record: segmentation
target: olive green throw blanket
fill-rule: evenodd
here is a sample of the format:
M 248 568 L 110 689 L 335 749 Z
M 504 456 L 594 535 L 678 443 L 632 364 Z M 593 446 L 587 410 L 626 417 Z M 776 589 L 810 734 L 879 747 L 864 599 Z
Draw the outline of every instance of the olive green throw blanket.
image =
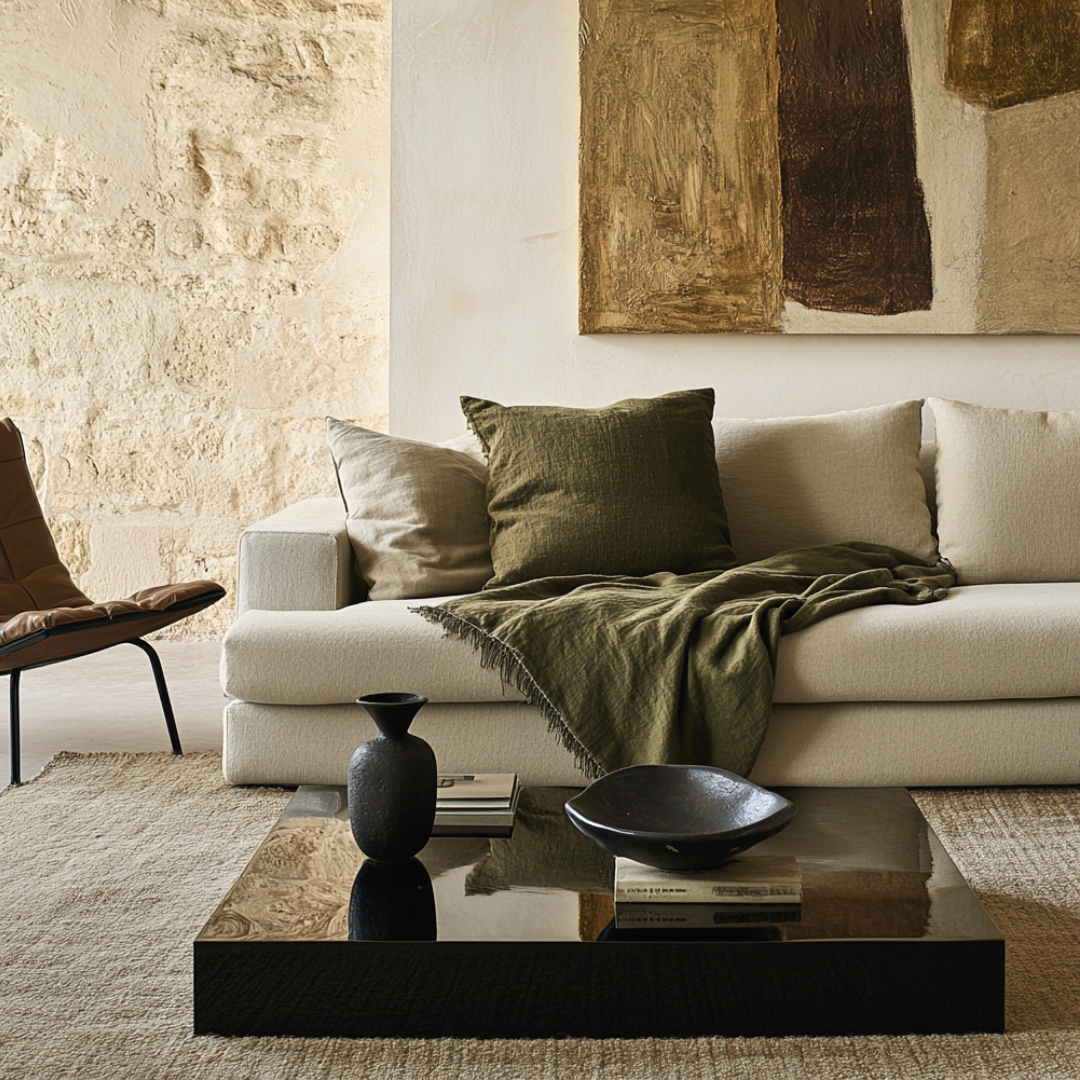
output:
M 772 701 L 774 672 L 780 634 L 798 631 L 836 613 L 877 603 L 917 604 L 944 598 L 955 577 L 947 564 L 929 565 L 895 549 L 860 542 L 789 551 L 759 562 L 685 575 L 662 573 L 640 578 L 583 576 L 547 578 L 488 590 L 416 611 L 478 647 L 482 665 L 495 668 L 541 711 L 589 777 L 632 764 L 664 762 L 710 764 L 745 775 L 751 768 L 763 740 Z

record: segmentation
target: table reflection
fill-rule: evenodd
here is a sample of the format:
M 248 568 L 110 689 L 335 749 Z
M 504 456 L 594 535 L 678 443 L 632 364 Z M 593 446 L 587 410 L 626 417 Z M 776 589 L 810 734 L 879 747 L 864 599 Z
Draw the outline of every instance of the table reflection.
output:
M 348 936 L 350 940 L 385 941 L 434 941 L 437 937 L 436 905 L 431 877 L 424 865 L 415 857 L 400 863 L 384 863 L 368 859 L 362 864 L 353 881 L 349 905 Z

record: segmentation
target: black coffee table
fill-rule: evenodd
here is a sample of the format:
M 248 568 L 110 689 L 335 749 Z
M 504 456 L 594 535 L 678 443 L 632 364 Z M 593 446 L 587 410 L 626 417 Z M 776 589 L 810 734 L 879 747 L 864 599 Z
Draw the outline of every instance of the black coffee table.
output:
M 379 1037 L 660 1037 L 966 1033 L 1004 1030 L 1004 940 L 904 789 L 786 789 L 800 813 L 785 831 L 754 849 L 754 853 L 797 856 L 805 889 L 800 921 L 700 929 L 619 929 L 612 920 L 613 859 L 577 832 L 560 809 L 574 789 L 530 789 L 524 793 L 511 839 L 434 838 L 420 855 L 425 871 L 362 883 L 353 917 L 370 934 L 390 933 L 396 940 L 349 940 L 350 896 L 363 861 L 349 830 L 344 788 L 301 788 L 194 944 L 194 1029 L 196 1034 Z M 428 878 L 434 890 L 434 917 L 423 889 Z

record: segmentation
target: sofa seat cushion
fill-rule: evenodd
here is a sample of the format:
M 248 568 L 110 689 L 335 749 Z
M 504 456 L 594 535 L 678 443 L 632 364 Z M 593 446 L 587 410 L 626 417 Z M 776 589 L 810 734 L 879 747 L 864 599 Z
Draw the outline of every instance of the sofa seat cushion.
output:
M 943 602 L 916 606 L 882 605 L 842 613 L 781 640 L 774 700 L 778 703 L 822 703 L 848 701 L 952 701 L 1080 696 L 1080 583 L 957 586 Z M 245 611 L 224 639 L 222 682 L 226 693 L 234 698 L 269 704 L 319 705 L 351 702 L 362 694 L 386 691 L 420 692 L 434 702 L 501 702 L 522 700 L 519 692 L 501 681 L 496 671 L 481 668 L 473 647 L 410 611 L 418 601 L 366 601 L 337 611 Z
M 503 684 L 496 671 L 481 668 L 474 648 L 408 609 L 436 605 L 451 597 L 426 599 L 367 601 L 330 612 L 248 610 L 236 620 L 224 639 L 222 657 L 222 685 L 226 694 L 237 699 L 272 704 L 319 705 L 351 702 L 361 695 L 382 692 L 403 691 L 421 693 L 433 702 L 522 701 L 520 692 Z
M 958 586 L 941 602 L 917 606 L 881 605 L 842 613 L 781 640 L 773 701 L 787 703 L 859 701 L 953 701 L 1080 696 L 1080 583 L 1036 583 Z

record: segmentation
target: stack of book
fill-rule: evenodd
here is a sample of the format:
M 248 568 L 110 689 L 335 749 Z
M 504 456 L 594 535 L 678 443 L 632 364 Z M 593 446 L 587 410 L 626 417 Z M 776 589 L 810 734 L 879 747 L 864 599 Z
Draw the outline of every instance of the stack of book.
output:
M 435 821 L 432 836 L 506 837 L 511 836 L 520 789 L 516 774 L 439 774 Z
M 676 928 L 697 929 L 748 924 L 764 925 L 800 921 L 802 890 L 801 874 L 796 860 L 790 857 L 742 856 L 715 870 L 686 873 L 661 870 L 623 857 L 616 858 L 615 887 L 615 919 L 617 928 Z

